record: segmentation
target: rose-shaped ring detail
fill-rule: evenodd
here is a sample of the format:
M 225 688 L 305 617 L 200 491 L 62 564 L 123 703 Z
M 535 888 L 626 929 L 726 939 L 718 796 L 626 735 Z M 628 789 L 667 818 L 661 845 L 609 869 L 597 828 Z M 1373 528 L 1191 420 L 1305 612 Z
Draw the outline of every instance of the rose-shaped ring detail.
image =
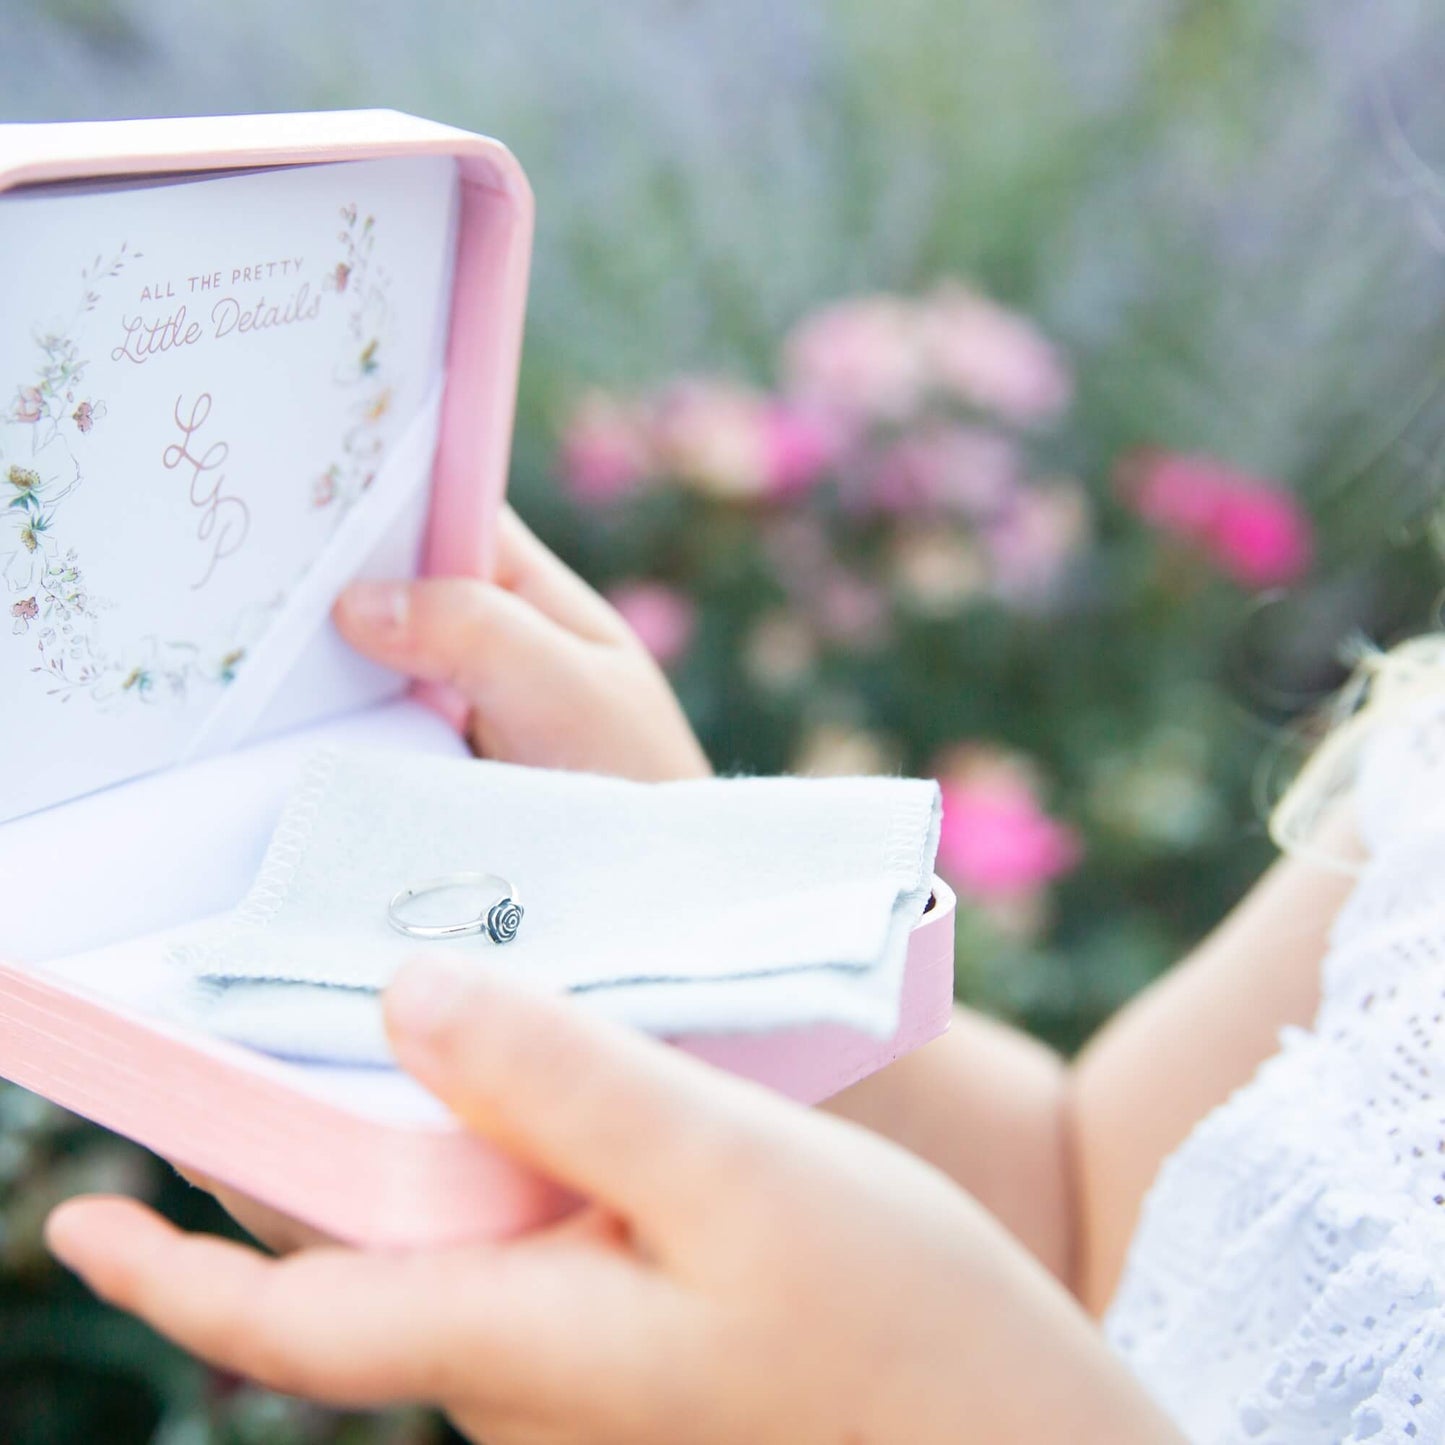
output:
M 501 944 L 508 942 L 515 938 L 524 915 L 524 910 L 516 900 L 509 896 L 492 906 L 488 913 L 486 921 L 486 930 L 494 943 Z
M 389 901 L 387 908 L 388 921 L 395 930 L 410 937 L 425 940 L 441 940 L 473 935 L 484 935 L 497 945 L 509 942 L 517 936 L 524 914 L 517 890 L 509 880 L 499 875 L 481 872 L 459 872 L 421 881 L 398 890 Z M 437 917 L 440 900 L 415 908 L 408 906 L 428 895 L 465 892 L 473 901 L 479 893 L 495 900 L 480 913 L 468 911 L 463 917 L 448 922 L 445 910 Z

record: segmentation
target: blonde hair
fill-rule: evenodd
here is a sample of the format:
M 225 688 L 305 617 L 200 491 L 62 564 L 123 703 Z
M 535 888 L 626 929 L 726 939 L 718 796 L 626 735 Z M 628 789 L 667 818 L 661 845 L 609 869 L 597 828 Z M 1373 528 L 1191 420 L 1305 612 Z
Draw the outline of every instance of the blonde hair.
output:
M 1269 836 L 1282 850 L 1305 856 L 1326 867 L 1353 873 L 1358 865 L 1316 845 L 1320 823 L 1353 788 L 1363 742 L 1381 726 L 1401 718 L 1426 698 L 1445 693 L 1445 631 L 1414 638 L 1386 652 L 1362 640 L 1351 647 L 1355 664 L 1352 676 L 1326 711 L 1327 732 L 1269 813 Z

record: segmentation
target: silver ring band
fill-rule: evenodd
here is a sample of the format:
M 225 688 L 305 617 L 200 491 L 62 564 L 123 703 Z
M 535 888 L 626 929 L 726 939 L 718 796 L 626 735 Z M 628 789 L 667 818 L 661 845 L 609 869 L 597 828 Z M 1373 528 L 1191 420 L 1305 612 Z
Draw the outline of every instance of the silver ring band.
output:
M 483 872 L 460 872 L 423 880 L 398 890 L 389 901 L 387 909 L 388 921 L 395 930 L 412 938 L 434 941 L 479 934 L 489 937 L 493 943 L 502 944 L 515 938 L 524 915 L 516 890 L 510 881 L 499 875 Z M 408 903 L 427 894 L 459 887 L 466 887 L 496 892 L 497 900 L 481 914 L 451 923 L 424 924 L 412 922 L 401 916 L 400 910 Z

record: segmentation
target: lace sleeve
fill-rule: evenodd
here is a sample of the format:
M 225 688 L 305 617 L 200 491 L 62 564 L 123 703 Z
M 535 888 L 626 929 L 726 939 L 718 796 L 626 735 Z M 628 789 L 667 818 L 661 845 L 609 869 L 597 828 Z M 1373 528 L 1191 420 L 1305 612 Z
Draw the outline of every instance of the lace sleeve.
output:
M 1291 1445 L 1445 1440 L 1445 707 L 1437 703 L 1380 730 L 1362 758 L 1357 787 L 1358 814 L 1371 857 L 1337 922 L 1324 969 L 1321 1007 L 1311 1030 L 1286 1030 L 1280 1050 L 1249 1083 L 1203 1121 L 1163 1168 L 1146 1202 L 1123 1280 L 1105 1323 L 1109 1338 L 1193 1441 Z

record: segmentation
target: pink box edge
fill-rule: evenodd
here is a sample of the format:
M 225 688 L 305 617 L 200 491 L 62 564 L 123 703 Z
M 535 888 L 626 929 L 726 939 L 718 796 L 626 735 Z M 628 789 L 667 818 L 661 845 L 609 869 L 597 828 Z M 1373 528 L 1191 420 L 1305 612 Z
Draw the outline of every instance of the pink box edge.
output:
M 22 966 L 0 965 L 0 1074 L 81 1116 L 124 1135 L 181 1167 L 210 1177 L 343 1241 L 382 1248 L 434 1247 L 514 1234 L 555 1219 L 573 1204 L 568 1193 L 455 1122 L 405 1124 L 373 1119 L 294 1084 L 294 1065 L 154 1019 L 77 988 L 55 983 Z M 884 1041 L 832 1026 L 748 1036 L 691 1037 L 673 1042 L 698 1058 L 808 1105 L 820 1102 L 947 1030 L 952 1010 L 954 902 L 941 883 L 937 903 L 910 939 L 900 1026 Z

